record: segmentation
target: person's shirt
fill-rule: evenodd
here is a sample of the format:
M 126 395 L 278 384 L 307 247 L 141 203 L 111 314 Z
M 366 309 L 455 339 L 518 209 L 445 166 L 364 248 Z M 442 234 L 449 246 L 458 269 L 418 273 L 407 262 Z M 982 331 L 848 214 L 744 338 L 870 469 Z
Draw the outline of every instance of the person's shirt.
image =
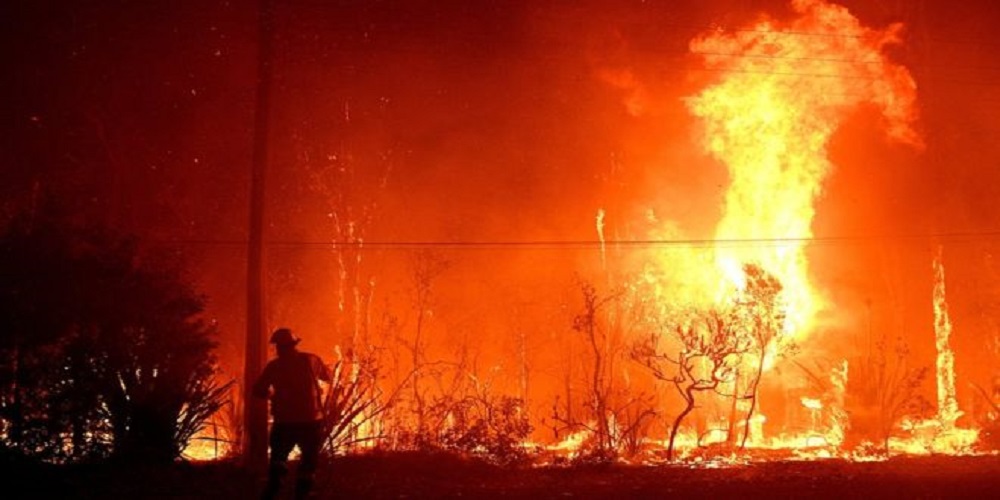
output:
M 269 362 L 254 385 L 253 392 L 255 396 L 271 399 L 271 412 L 274 422 L 283 423 L 312 422 L 322 419 L 322 392 L 317 381 L 331 382 L 330 372 L 319 357 L 314 354 L 296 351 L 280 355 Z

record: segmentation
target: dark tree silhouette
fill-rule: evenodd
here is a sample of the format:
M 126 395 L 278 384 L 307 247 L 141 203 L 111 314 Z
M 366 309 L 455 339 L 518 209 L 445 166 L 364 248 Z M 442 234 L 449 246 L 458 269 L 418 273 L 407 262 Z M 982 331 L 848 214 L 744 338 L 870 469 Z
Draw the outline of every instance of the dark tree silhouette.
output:
M 667 454 L 668 461 L 673 459 L 675 441 L 680 427 L 684 420 L 696 407 L 698 395 L 707 392 L 718 394 L 722 385 L 733 382 L 738 367 L 752 347 L 751 339 L 740 330 L 738 321 L 733 311 L 729 310 L 710 309 L 705 311 L 692 311 L 685 317 L 664 326 L 662 330 L 651 332 L 650 336 L 633 346 L 632 358 L 648 368 L 657 379 L 672 383 L 684 402 L 684 406 L 671 423 Z
M 223 404 L 229 386 L 215 383 L 214 327 L 199 320 L 204 301 L 184 279 L 179 266 L 171 258 L 140 252 L 136 241 L 100 228 L 77 228 L 64 218 L 34 215 L 16 218 L 0 235 L 0 398 L 0 418 L 7 431 L 6 447 L 22 454 L 51 461 L 64 461 L 114 457 L 131 460 L 164 461 L 174 460 L 205 419 Z
M 599 293 L 597 287 L 586 281 L 580 281 L 579 286 L 583 296 L 583 307 L 572 319 L 572 328 L 582 335 L 586 350 L 584 355 L 582 412 L 575 415 L 569 397 L 572 386 L 568 384 L 566 404 L 561 409 L 558 398 L 553 406 L 552 420 L 560 427 L 554 427 L 558 434 L 564 431 L 586 431 L 589 435 L 577 460 L 601 462 L 613 460 L 621 452 L 631 457 L 640 451 L 643 435 L 656 415 L 653 396 L 630 385 L 626 369 L 619 364 L 627 359 L 629 347 L 624 339 L 643 325 L 645 311 L 642 306 L 628 299 L 635 299 L 628 289 L 621 289 L 605 294 Z

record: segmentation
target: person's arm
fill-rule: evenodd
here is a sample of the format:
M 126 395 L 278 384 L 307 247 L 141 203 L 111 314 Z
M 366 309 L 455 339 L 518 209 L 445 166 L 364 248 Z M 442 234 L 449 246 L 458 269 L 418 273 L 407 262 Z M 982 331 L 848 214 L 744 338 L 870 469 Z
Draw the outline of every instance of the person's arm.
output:
M 271 375 L 270 365 L 268 365 L 257 379 L 252 388 L 252 394 L 256 397 L 266 399 L 270 396 Z
M 322 381 L 327 383 L 331 383 L 332 377 L 328 367 L 325 364 L 319 356 L 313 355 L 313 363 L 315 367 L 315 372 L 318 379 Z

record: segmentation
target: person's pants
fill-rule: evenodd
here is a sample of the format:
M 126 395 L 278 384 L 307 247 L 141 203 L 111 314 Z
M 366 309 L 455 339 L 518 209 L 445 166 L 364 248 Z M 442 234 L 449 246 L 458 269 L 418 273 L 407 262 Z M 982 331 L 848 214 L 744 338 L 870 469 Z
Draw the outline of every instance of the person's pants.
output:
M 270 450 L 270 459 L 267 485 L 264 494 L 264 498 L 275 498 L 280 488 L 282 479 L 287 473 L 287 467 L 288 457 L 294 447 L 298 445 L 300 452 L 300 462 L 296 472 L 296 481 L 295 490 L 296 498 L 305 498 L 312 486 L 314 473 L 316 469 L 323 438 L 322 433 L 322 421 L 301 423 L 273 423 L 269 440 Z

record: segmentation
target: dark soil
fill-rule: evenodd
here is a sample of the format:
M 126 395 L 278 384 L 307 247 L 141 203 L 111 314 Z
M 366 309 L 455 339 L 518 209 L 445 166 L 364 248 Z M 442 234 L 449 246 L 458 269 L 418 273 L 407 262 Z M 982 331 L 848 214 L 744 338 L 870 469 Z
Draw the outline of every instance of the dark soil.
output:
M 941 456 L 896 458 L 882 462 L 849 462 L 838 460 L 769 462 L 727 467 L 592 465 L 530 468 L 502 468 L 445 455 L 398 454 L 340 458 L 324 465 L 319 472 L 313 497 L 320 498 L 714 498 L 1000 498 L 1000 457 L 951 457 Z M 102 499 L 161 498 L 222 500 L 258 497 L 264 479 L 233 463 L 219 462 L 162 466 L 117 465 L 57 466 L 24 465 L 5 467 L 2 476 L 7 498 L 85 498 Z M 290 498 L 294 468 L 287 482 L 285 498 Z

